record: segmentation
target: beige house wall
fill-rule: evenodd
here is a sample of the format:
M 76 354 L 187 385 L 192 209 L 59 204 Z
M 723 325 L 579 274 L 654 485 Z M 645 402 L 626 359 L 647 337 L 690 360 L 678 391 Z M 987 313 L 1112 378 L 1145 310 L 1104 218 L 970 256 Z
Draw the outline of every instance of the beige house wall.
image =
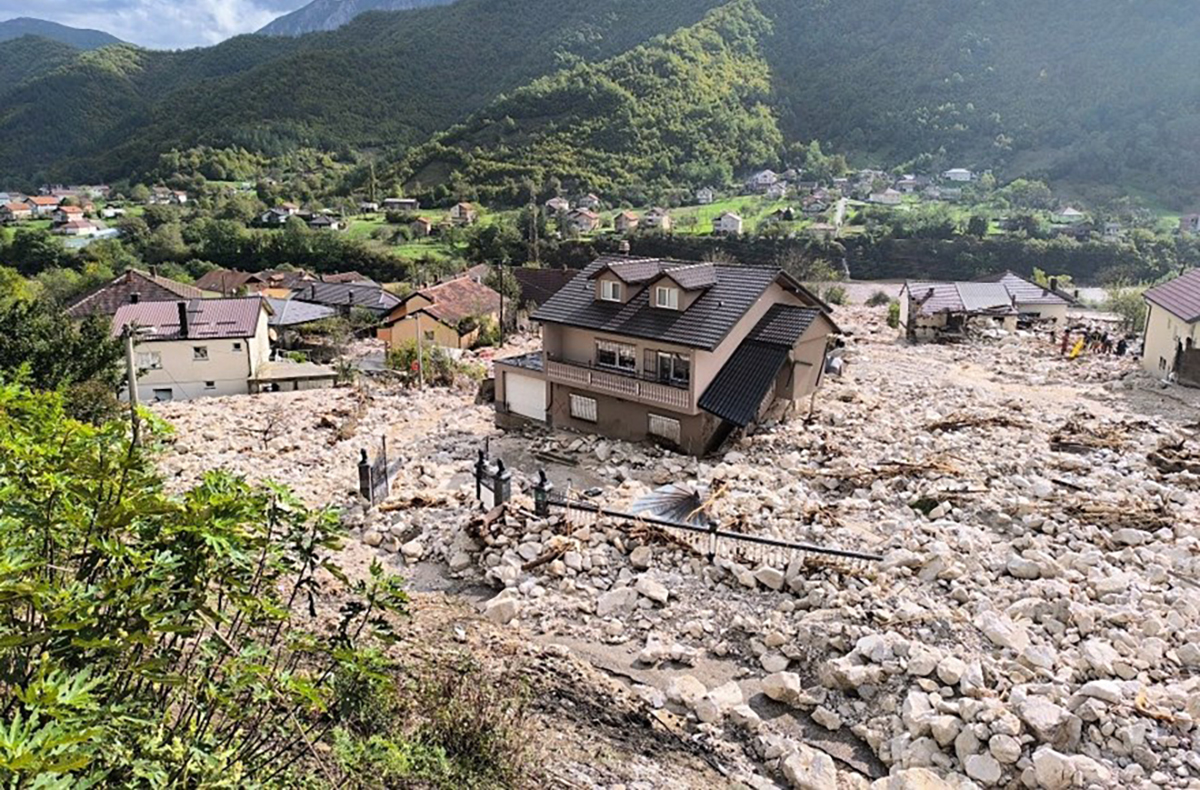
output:
M 776 283 L 772 283 L 738 322 L 713 352 L 699 352 L 693 371 L 693 391 L 696 399 L 705 391 L 733 353 L 773 305 L 782 304 L 801 306 L 805 304 L 801 299 Z
M 377 336 L 387 342 L 389 348 L 396 348 L 407 343 L 416 343 L 418 327 L 422 335 L 422 342 L 434 344 L 446 348 L 467 348 L 476 336 L 477 331 L 460 338 L 456 328 L 452 328 L 424 313 L 403 318 L 389 327 L 381 328 Z M 433 335 L 432 340 L 428 337 L 431 331 Z
M 1172 371 L 1178 345 L 1187 348 L 1187 342 L 1190 338 L 1193 347 L 1200 347 L 1200 322 L 1190 324 L 1156 304 L 1148 304 L 1148 311 L 1142 359 L 1143 368 L 1156 375 L 1165 376 Z
M 1043 319 L 1051 319 L 1055 321 L 1057 325 L 1062 325 L 1066 323 L 1068 316 L 1068 306 L 1065 304 L 1056 304 L 1052 305 L 1040 304 L 1026 304 L 1018 303 L 1017 306 L 1018 311 L 1023 314 L 1035 315 Z

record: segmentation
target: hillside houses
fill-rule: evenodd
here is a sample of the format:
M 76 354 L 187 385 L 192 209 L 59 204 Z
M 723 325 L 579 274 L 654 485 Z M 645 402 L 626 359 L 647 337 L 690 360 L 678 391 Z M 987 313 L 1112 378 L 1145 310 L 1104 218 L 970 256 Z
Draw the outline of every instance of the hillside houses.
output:
M 713 219 L 713 234 L 721 236 L 734 236 L 741 235 L 743 231 L 744 222 L 741 216 L 733 212 L 724 212 Z
M 639 227 L 640 219 L 636 213 L 626 210 L 615 215 L 613 219 L 613 227 L 615 232 L 619 234 L 627 234 L 634 231 Z
M 499 293 L 468 276 L 462 276 L 432 287 L 417 291 L 398 301 L 383 319 L 383 325 L 378 331 L 378 337 L 386 342 L 389 348 L 397 348 L 409 343 L 423 342 L 451 349 L 467 349 L 473 346 L 486 324 L 498 325 L 501 302 Z
M 5 223 L 13 223 L 32 219 L 34 215 L 32 206 L 23 202 L 8 202 L 0 205 L 0 222 Z
M 565 215 L 564 224 L 567 231 L 576 234 L 581 234 L 593 232 L 600 228 L 601 221 L 600 216 L 595 212 L 580 208 L 572 211 Z

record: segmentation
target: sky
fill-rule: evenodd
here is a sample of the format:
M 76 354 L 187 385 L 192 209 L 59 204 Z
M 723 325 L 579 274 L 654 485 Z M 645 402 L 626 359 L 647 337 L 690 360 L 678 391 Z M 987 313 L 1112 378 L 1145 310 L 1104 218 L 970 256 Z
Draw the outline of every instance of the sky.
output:
M 0 21 L 17 17 L 36 17 L 75 27 L 102 30 L 128 42 L 151 48 L 172 49 L 211 45 L 238 34 L 253 32 L 277 17 L 306 4 L 309 0 L 42 0 L 32 3 L 27 0 L 0 0 Z

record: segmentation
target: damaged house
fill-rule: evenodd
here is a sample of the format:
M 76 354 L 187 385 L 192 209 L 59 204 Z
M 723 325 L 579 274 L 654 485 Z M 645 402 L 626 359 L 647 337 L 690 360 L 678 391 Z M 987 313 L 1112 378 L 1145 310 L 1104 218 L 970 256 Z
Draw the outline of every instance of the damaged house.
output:
M 632 441 L 653 439 L 698 456 L 719 447 L 734 430 L 753 424 L 778 400 L 794 404 L 815 392 L 821 383 L 830 336 L 838 331 L 826 305 L 785 272 L 776 269 L 607 255 L 593 262 L 539 308 L 531 317 L 542 325 L 543 351 L 501 360 L 496 363 L 496 420 L 508 429 L 529 421 Z
M 906 282 L 900 293 L 899 329 L 902 336 L 912 341 L 962 338 L 972 328 L 990 328 L 998 325 L 1009 331 L 1016 331 L 1019 314 L 1007 289 L 999 283 L 949 282 Z

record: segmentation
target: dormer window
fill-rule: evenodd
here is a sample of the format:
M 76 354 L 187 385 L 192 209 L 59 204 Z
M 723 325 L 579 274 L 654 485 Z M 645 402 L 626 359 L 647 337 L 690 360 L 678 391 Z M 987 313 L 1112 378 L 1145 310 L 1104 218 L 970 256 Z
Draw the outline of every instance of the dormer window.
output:
M 679 310 L 679 289 L 667 286 L 660 286 L 655 288 L 655 306 L 661 308 L 675 310 Z
M 605 301 L 618 302 L 622 301 L 622 282 L 611 280 L 600 280 L 600 294 L 599 299 Z

